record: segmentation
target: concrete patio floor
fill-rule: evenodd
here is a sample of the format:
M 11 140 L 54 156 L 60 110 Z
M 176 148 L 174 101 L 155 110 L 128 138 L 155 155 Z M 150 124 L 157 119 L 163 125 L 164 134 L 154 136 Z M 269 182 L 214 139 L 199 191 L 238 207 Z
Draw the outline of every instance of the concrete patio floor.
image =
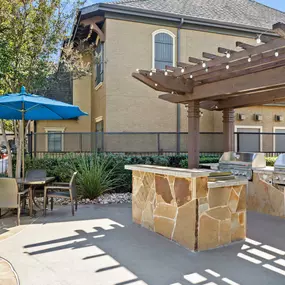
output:
M 225 284 L 235 285 L 270 284 L 274 285 L 285 284 L 285 220 L 255 213 L 248 213 L 248 241 L 205 252 L 193 253 L 159 235 L 142 228 L 131 222 L 131 205 L 109 205 L 105 206 L 91 205 L 81 205 L 75 217 L 71 216 L 70 207 L 61 207 L 48 214 L 46 218 L 40 217 L 31 224 L 24 227 L 21 232 L 0 241 L 0 256 L 10 261 L 18 274 L 22 285 L 110 285 L 186 285 L 195 284 L 204 285 Z

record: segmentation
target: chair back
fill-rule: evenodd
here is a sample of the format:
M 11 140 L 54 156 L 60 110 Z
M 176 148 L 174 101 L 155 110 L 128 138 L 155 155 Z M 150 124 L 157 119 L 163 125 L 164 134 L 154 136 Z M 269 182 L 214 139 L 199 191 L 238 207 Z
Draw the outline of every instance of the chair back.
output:
M 76 195 L 76 183 L 75 178 L 77 174 L 77 172 L 74 172 L 69 183 L 69 186 L 72 190 L 72 194 L 74 198 Z
M 15 178 L 0 178 L 0 208 L 17 208 L 18 206 L 18 187 L 17 182 Z
M 32 170 L 28 170 L 26 174 L 26 179 L 31 180 L 36 180 L 40 179 L 39 180 L 44 178 L 45 179 L 47 175 L 45 169 L 36 169 Z

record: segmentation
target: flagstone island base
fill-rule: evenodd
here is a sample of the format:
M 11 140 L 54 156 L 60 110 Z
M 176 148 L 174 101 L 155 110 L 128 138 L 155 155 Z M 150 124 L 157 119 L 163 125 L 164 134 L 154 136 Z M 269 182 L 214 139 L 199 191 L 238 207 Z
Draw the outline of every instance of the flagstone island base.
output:
M 258 170 L 253 170 L 253 180 L 249 182 L 248 188 L 247 203 L 247 209 L 258 212 L 280 217 L 285 218 L 285 202 L 284 185 L 279 185 L 273 184 L 273 167 L 268 167 Z
M 139 165 L 131 165 L 125 168 L 133 171 L 133 189 L 132 212 L 133 221 L 148 229 L 160 234 L 172 240 L 193 251 L 201 251 L 216 248 L 237 241 L 245 239 L 246 235 L 246 194 L 247 180 L 239 179 L 215 182 L 208 182 L 209 171 L 201 169 L 196 169 L 190 170 L 155 166 Z

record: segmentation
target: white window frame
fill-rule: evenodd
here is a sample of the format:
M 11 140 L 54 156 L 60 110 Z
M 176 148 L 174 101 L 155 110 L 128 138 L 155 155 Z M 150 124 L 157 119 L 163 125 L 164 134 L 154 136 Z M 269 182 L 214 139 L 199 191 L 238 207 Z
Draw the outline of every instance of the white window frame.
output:
M 173 67 L 177 66 L 176 65 L 176 35 L 170 31 L 165 29 L 161 29 L 154 31 L 152 34 L 152 69 L 155 69 L 155 37 L 156 35 L 161 33 L 165 33 L 172 37 L 173 41 Z
M 48 151 L 48 132 L 59 132 L 64 133 L 65 131 L 65 127 L 47 127 L 46 129 L 45 127 L 46 138 L 45 143 L 45 147 L 47 153 Z M 62 143 L 61 150 L 62 151 L 64 151 L 64 136 L 62 136 L 62 140 L 61 145 Z
M 256 126 L 250 125 L 252 126 L 244 125 L 235 125 L 235 133 L 237 133 L 237 129 L 239 128 L 250 129 L 259 129 L 261 133 L 263 132 L 263 127 L 261 126 Z M 259 152 L 262 152 L 263 150 L 263 135 L 261 134 L 260 137 L 260 148 Z M 237 153 L 237 135 L 235 135 L 235 150 Z
M 276 126 L 274 127 L 273 128 L 273 133 L 276 133 L 276 130 L 279 129 L 285 130 L 285 127 L 280 126 Z M 273 137 L 273 152 L 276 152 L 276 139 L 274 134 Z

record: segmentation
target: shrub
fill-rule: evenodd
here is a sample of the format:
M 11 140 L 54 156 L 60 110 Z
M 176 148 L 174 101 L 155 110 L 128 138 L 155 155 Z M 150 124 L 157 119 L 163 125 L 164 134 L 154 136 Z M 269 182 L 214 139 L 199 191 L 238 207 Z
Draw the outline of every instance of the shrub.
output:
M 276 163 L 277 157 L 266 157 L 266 165 L 269 166 L 274 166 L 275 161 Z
M 48 176 L 54 176 L 58 181 L 65 182 L 69 181 L 74 170 L 78 170 L 81 174 L 78 177 L 77 183 L 81 194 L 87 198 L 92 198 L 106 191 L 121 192 L 130 192 L 132 185 L 132 172 L 124 169 L 124 165 L 139 164 L 147 164 L 174 167 L 188 168 L 188 162 L 187 155 L 161 156 L 156 155 L 152 156 L 116 155 L 118 154 L 67 154 L 62 157 L 57 157 L 53 158 L 45 155 L 43 158 L 31 158 L 27 156 L 25 160 L 25 167 L 26 171 L 30 169 L 46 169 Z M 219 156 L 215 155 L 200 156 L 200 163 L 218 163 L 219 159 Z M 268 157 L 266 160 L 267 166 L 274 166 L 277 157 Z
M 122 173 L 122 159 L 116 159 L 109 155 L 101 155 L 96 153 L 89 156 L 83 156 L 78 160 L 70 159 L 70 165 L 73 169 L 73 170 L 78 172 L 77 177 L 77 181 L 79 193 L 83 198 L 87 198 L 92 199 L 96 198 L 104 193 L 104 192 L 112 190 L 124 184 L 124 176 Z
M 218 163 L 219 161 L 219 156 L 201 156 L 200 159 L 200 163 L 205 163 L 203 164 L 210 163 Z M 184 168 L 188 168 L 188 159 L 186 156 L 186 158 L 180 161 L 179 167 Z

